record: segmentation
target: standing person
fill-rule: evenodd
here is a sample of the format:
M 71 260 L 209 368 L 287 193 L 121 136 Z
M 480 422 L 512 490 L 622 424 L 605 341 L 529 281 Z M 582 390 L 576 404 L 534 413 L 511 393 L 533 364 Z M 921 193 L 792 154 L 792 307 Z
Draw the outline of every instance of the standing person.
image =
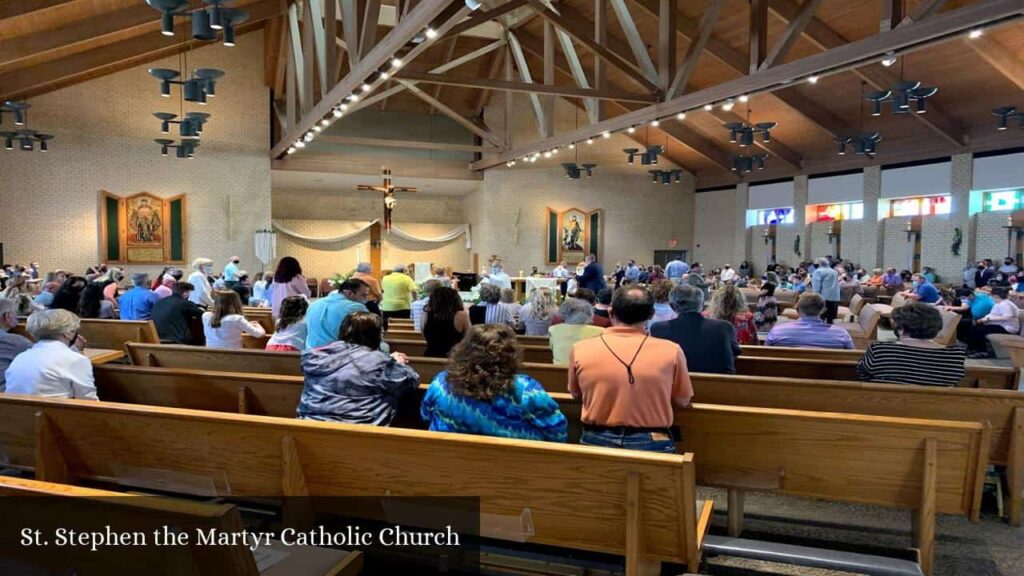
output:
M 995 270 L 990 259 L 985 259 L 977 263 L 975 275 L 975 286 L 979 288 L 988 287 L 990 280 L 994 279 Z
M 381 288 L 383 295 L 380 306 L 384 321 L 384 329 L 387 330 L 389 318 L 411 318 L 411 303 L 415 299 L 417 287 L 415 281 L 407 274 L 408 268 L 403 263 L 395 266 L 392 273 L 384 277 L 381 282 Z
M 607 287 L 602 266 L 596 260 L 595 254 L 588 254 L 585 260 L 585 265 L 583 273 L 577 278 L 579 288 L 586 288 L 593 291 L 595 294 L 601 290 Z
M 805 293 L 800 296 L 796 303 L 796 309 L 800 317 L 797 321 L 778 324 L 769 332 L 764 346 L 803 347 L 842 349 L 854 349 L 853 341 L 848 331 L 838 326 L 830 325 L 822 321 L 821 316 L 825 308 L 825 302 L 821 295 L 814 293 Z
M 491 265 L 491 271 L 482 275 L 486 279 L 487 283 L 494 285 L 501 289 L 510 288 L 512 287 L 510 276 L 503 270 L 503 262 L 499 259 L 495 259 Z
M 239 294 L 239 296 L 243 306 L 248 306 L 250 302 L 251 288 L 249 281 L 249 274 L 245 271 L 239 271 L 237 275 L 237 280 L 234 284 L 229 286 L 229 289 Z
M 176 282 L 173 276 L 169 274 L 164 274 L 160 280 L 159 285 L 152 290 L 158 300 L 168 297 L 172 294 L 172 288 Z
M 923 274 L 919 273 L 912 274 L 912 289 L 899 293 L 904 297 L 911 300 L 915 300 L 927 304 L 941 304 L 941 296 L 937 288 L 927 280 Z
M 549 288 L 539 288 L 532 292 L 526 304 L 520 310 L 520 323 L 524 328 L 526 336 L 547 336 L 553 317 L 557 311 L 552 293 Z
M 193 334 L 192 327 L 200 325 L 204 310 L 189 299 L 195 288 L 190 282 L 176 282 L 172 288 L 171 296 L 158 300 L 154 305 L 152 312 L 151 319 L 156 326 L 161 343 L 193 345 L 202 344 L 198 339 L 198 334 Z
M 704 295 L 705 302 L 709 300 L 709 284 L 704 280 L 702 265 L 698 262 L 694 262 L 688 275 L 686 276 L 685 281 L 690 285 L 701 290 Z
M 606 329 L 592 324 L 593 317 L 593 309 L 589 302 L 576 298 L 566 298 L 558 309 L 563 322 L 549 327 L 549 345 L 552 351 L 554 364 L 565 364 L 569 362 L 570 353 L 574 345 L 579 341 L 600 336 Z
M 380 281 L 372 275 L 372 265 L 367 262 L 362 262 L 357 264 L 356 271 L 352 277 L 361 280 L 366 283 L 369 288 L 369 295 L 366 306 L 369 311 L 381 315 L 380 303 L 383 298 Z
M 267 351 L 298 352 L 304 351 L 307 334 L 305 318 L 309 305 L 308 300 L 302 296 L 291 296 L 281 301 L 281 312 L 275 326 L 275 331 L 271 336 L 265 347 Z
M 753 314 L 749 312 L 743 293 L 735 285 L 727 284 L 713 293 L 706 315 L 710 318 L 730 322 L 735 327 L 737 342 L 744 345 L 758 345 L 758 336 Z
M 0 298 L 0 392 L 4 392 L 5 382 L 4 374 L 12 361 L 16 356 L 32 347 L 33 342 L 19 334 L 13 334 L 8 331 L 18 326 L 18 319 L 13 301 L 5 298 Z
M 812 274 L 811 279 L 813 292 L 820 294 L 826 303 L 826 307 L 824 315 L 824 319 L 827 324 L 832 324 L 837 317 L 841 294 L 838 275 L 836 271 L 831 267 L 827 258 L 819 258 L 817 261 L 817 267 Z
M 968 334 L 968 349 L 970 358 L 985 358 L 989 356 L 987 352 L 987 336 L 991 334 L 1020 334 L 1019 310 L 1016 305 L 1008 299 L 1009 291 L 1006 287 L 996 286 L 991 289 L 991 295 L 994 305 L 988 314 L 975 321 L 975 325 Z
M 262 274 L 257 281 L 253 285 L 252 290 L 252 294 L 250 298 L 250 305 L 253 306 L 265 307 L 269 306 L 269 299 L 267 294 L 268 290 L 272 283 L 273 279 L 273 274 Z
M 857 375 L 860 380 L 922 385 L 956 387 L 965 375 L 965 354 L 958 346 L 948 347 L 935 343 L 934 339 L 943 327 L 942 315 L 936 307 L 914 302 L 909 302 L 891 312 L 894 329 L 899 338 L 896 342 L 872 342 L 857 365 Z
M 461 298 L 456 290 L 438 285 L 433 291 L 431 297 L 424 310 L 423 333 L 426 342 L 425 357 L 447 358 L 451 350 L 468 332 L 471 326 L 469 315 L 465 310 Z
M 149 287 L 150 281 L 148 273 L 134 273 L 132 277 L 133 288 L 125 292 L 119 299 L 120 319 L 125 320 L 149 320 L 158 297 Z
M 779 285 L 779 279 L 776 273 L 771 271 L 766 272 L 764 281 L 762 285 L 757 304 L 754 318 L 757 331 L 762 332 L 770 331 L 777 321 L 778 311 L 778 304 L 775 295 L 775 291 Z
M 368 311 L 364 304 L 369 297 L 369 287 L 363 280 L 351 278 L 339 285 L 338 289 L 324 298 L 320 298 L 311 304 L 307 312 L 307 329 L 306 350 L 326 345 L 337 340 L 341 325 L 346 316 L 353 312 L 364 312 Z
M 650 329 L 651 336 L 675 342 L 681 347 L 686 358 L 687 367 L 691 372 L 732 374 L 736 373 L 734 357 L 740 355 L 741 349 L 736 340 L 734 326 L 728 322 L 706 318 L 700 313 L 703 309 L 703 292 L 692 286 L 684 284 L 673 288 L 669 298 L 671 305 L 678 315 L 675 319 L 653 324 Z
M 558 405 L 535 379 L 522 373 L 521 356 L 515 342 L 515 333 L 507 326 L 489 324 L 473 326 L 464 340 L 453 348 L 446 369 L 432 380 L 421 406 L 421 416 L 432 431 L 449 432 L 556 442 L 567 442 L 567 422 Z
M 677 314 L 671 306 L 669 302 L 669 295 L 674 286 L 671 281 L 663 279 L 654 282 L 651 286 L 651 292 L 655 302 L 654 307 L 655 313 L 648 325 L 658 322 L 667 321 L 676 318 Z
M 722 286 L 723 285 L 734 282 L 738 277 L 735 270 L 732 269 L 731 264 L 726 263 L 723 268 L 719 276 L 719 280 Z
M 81 321 L 75 314 L 62 309 L 38 311 L 28 318 L 27 330 L 37 342 L 32 347 L 13 358 L 5 373 L 6 393 L 30 395 L 53 398 L 98 400 L 91 361 L 82 352 L 87 342 L 79 333 Z
M 570 352 L 568 389 L 575 398 L 582 400 L 583 433 L 580 444 L 671 453 L 676 451 L 673 431 L 674 407 L 687 407 L 693 394 L 685 357 L 681 348 L 673 342 L 651 337 L 646 333 L 646 325 L 654 313 L 654 299 L 648 291 L 639 287 L 626 287 L 617 291 L 613 299 L 611 318 L 614 325 L 599 336 L 577 343 Z
M 1007 276 L 1016 275 L 1019 270 L 1015 259 L 1011 257 L 1004 258 L 1002 265 L 998 268 L 998 272 L 1000 272 Z
M 432 294 L 437 288 L 442 287 L 442 283 L 432 278 L 423 283 L 419 294 L 421 297 L 411 303 L 411 314 L 413 321 L 413 329 L 417 332 L 422 332 L 423 326 L 424 310 L 429 301 Z
M 982 286 L 977 286 L 975 283 L 975 274 L 976 268 L 974 264 L 970 262 L 968 262 L 962 273 L 963 283 L 964 286 L 971 289 L 978 288 L 982 288 Z
M 235 284 L 239 281 L 240 271 L 240 258 L 237 256 L 231 256 L 228 263 L 223 270 L 223 280 L 227 289 L 233 289 Z
M 325 346 L 308 350 L 301 355 L 304 384 L 297 411 L 298 418 L 322 421 L 389 426 L 397 413 L 400 398 L 419 384 L 419 376 L 408 364 L 406 356 L 400 353 L 386 354 L 380 350 L 382 339 L 382 320 L 379 315 L 364 311 L 349 314 L 341 325 L 337 340 Z
M 213 294 L 213 290 L 208 278 L 213 262 L 207 258 L 196 258 L 192 264 L 193 271 L 188 277 L 187 282 L 195 287 L 190 296 L 190 300 L 194 303 L 201 306 L 208 307 L 214 305 Z
M 639 283 L 641 271 L 635 259 L 630 259 L 627 264 L 624 275 L 624 280 L 631 283 Z
M 686 262 L 681 259 L 674 259 L 666 264 L 665 273 L 668 279 L 672 281 L 675 285 L 679 285 L 682 281 L 683 277 L 690 271 L 690 267 Z
M 275 271 L 270 295 L 272 314 L 275 319 L 279 316 L 281 303 L 286 297 L 297 295 L 308 298 L 311 294 L 300 264 L 294 257 L 286 256 L 280 260 Z
M 567 294 L 568 281 L 572 274 L 566 266 L 566 261 L 562 260 L 557 267 L 552 270 L 551 275 L 554 279 L 559 279 L 558 287 L 563 297 Z
M 243 333 L 255 337 L 261 337 L 265 335 L 265 331 L 261 325 L 256 322 L 247 320 L 242 314 L 241 300 L 235 291 L 216 291 L 213 310 L 205 312 L 202 317 L 206 346 L 212 348 L 224 348 L 239 349 L 243 348 Z

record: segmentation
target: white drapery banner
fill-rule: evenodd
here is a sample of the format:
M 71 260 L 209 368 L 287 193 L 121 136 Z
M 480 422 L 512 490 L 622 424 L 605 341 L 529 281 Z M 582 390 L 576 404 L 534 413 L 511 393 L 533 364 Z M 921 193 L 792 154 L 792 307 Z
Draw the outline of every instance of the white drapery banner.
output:
M 265 265 L 273 261 L 276 257 L 276 233 L 271 230 L 258 230 L 255 234 L 254 240 L 255 244 L 255 252 L 257 259 Z
M 457 226 L 441 236 L 430 238 L 420 237 L 409 234 L 394 226 L 393 225 L 389 233 L 407 240 L 433 244 L 441 244 L 449 242 L 465 234 L 465 248 L 468 250 L 472 248 L 471 231 L 469 223 Z M 343 235 L 326 238 L 318 238 L 302 235 L 284 226 L 276 221 L 272 221 L 273 228 L 289 237 L 316 244 L 327 244 L 343 242 L 353 238 L 368 230 L 376 223 L 381 221 L 377 219 L 370 222 L 363 227 Z

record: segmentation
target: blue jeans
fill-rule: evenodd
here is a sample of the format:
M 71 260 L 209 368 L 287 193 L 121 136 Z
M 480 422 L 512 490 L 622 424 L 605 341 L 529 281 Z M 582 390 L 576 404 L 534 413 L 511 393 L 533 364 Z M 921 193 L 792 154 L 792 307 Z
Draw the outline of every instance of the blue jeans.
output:
M 659 433 L 645 432 L 624 432 L 605 430 L 598 431 L 585 429 L 582 434 L 580 444 L 585 445 L 666 453 L 676 453 L 675 443 L 670 437 L 666 439 L 654 439 Z

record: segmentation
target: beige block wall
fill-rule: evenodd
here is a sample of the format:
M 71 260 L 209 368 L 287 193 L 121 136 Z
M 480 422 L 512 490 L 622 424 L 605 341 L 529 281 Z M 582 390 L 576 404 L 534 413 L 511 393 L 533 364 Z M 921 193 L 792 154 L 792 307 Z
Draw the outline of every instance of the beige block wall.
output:
M 731 261 L 737 244 L 744 237 L 745 231 L 742 226 L 737 226 L 735 215 L 737 210 L 746 208 L 745 196 L 741 207 L 738 203 L 735 188 L 695 194 L 694 229 L 694 246 L 693 261 L 700 262 L 709 269 Z M 761 262 L 759 257 L 749 258 Z
M 187 251 L 189 258 L 204 256 L 214 259 L 218 268 L 232 255 L 240 255 L 247 270 L 259 269 L 254 252 L 253 232 L 270 225 L 270 165 L 268 157 L 267 91 L 263 84 L 262 32 L 240 36 L 235 49 L 212 44 L 191 54 L 188 67 L 217 67 L 226 71 L 226 77 L 217 85 L 217 95 L 207 106 L 187 105 L 184 110 L 212 113 L 194 161 L 163 157 L 153 139 L 161 136 L 153 111 L 180 112 L 177 86 L 171 99 L 160 98 L 158 82 L 146 73 L 148 67 L 180 68 L 176 57 L 133 68 L 31 99 L 30 127 L 57 135 L 48 153 L 0 150 L 0 212 L 5 218 L 0 233 L 8 262 L 39 261 L 43 269 L 61 268 L 82 271 L 99 260 L 98 194 L 104 189 L 120 196 L 145 191 L 162 196 L 185 194 L 188 202 Z M 160 264 L 128 268 L 159 271 Z

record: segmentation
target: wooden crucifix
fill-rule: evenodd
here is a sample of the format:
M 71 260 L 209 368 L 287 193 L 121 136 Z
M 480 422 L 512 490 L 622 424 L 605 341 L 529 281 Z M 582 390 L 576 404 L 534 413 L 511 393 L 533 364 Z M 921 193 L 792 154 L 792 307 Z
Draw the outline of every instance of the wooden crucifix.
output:
M 383 193 L 384 203 L 384 211 L 383 226 L 385 232 L 390 232 L 392 220 L 392 213 L 396 205 L 395 192 L 416 192 L 418 188 L 412 187 L 395 187 L 393 184 L 393 178 L 391 169 L 385 166 L 381 168 L 382 174 L 382 183 L 380 186 L 362 185 L 357 185 L 356 190 L 361 191 L 374 191 Z

